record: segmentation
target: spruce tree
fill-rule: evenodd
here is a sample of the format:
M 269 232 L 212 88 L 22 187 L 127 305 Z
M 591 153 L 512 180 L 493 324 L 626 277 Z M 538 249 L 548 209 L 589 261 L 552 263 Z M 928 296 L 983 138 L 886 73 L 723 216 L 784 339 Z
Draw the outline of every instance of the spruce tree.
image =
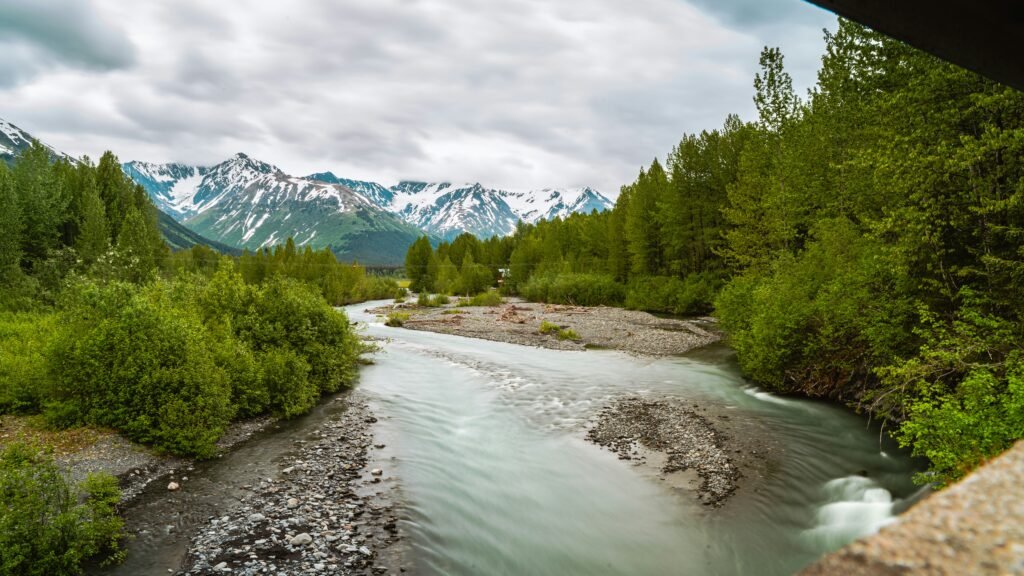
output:
M 12 176 L 5 163 L 0 160 L 0 279 L 4 279 L 19 268 L 22 256 L 22 235 L 24 227 L 21 216 L 21 210 L 15 190 Z
M 81 215 L 75 247 L 83 261 L 87 265 L 91 265 L 103 254 L 107 251 L 110 241 L 110 235 L 103 203 L 100 198 L 94 182 L 89 178 L 84 182 L 80 197 L 81 207 Z

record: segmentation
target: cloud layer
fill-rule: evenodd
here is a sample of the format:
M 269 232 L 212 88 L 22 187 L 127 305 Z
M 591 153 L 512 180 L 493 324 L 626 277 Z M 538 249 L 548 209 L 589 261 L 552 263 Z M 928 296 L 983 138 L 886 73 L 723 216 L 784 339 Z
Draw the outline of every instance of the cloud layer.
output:
M 594 185 L 612 193 L 655 156 L 663 156 L 684 132 L 717 127 L 729 112 L 751 115 L 751 81 L 762 45 L 781 45 L 799 86 L 811 84 L 821 50 L 821 28 L 832 24 L 831 16 L 798 0 L 753 1 L 669 0 L 551 2 L 547 0 L 307 0 L 299 2 L 163 0 L 134 3 L 129 11 L 121 0 L 57 0 L 29 3 L 0 0 L 0 49 L 11 55 L 0 67 L 0 115 L 70 153 L 96 155 L 109 147 L 126 159 L 210 164 L 239 151 L 279 164 L 293 174 L 326 170 L 352 177 L 391 181 L 402 178 L 467 180 L 509 187 Z

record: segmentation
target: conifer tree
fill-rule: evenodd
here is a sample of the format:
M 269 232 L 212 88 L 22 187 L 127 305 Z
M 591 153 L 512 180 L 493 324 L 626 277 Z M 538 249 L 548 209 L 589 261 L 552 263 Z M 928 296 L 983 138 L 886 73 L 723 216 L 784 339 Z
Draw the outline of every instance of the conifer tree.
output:
M 0 160 L 0 280 L 7 278 L 9 274 L 18 270 L 22 257 L 22 234 L 24 229 L 21 214 L 21 210 L 15 190 L 12 176 L 5 163 Z
M 107 251 L 110 241 L 110 235 L 103 203 L 100 198 L 94 182 L 90 176 L 83 183 L 80 197 L 81 207 L 81 213 L 75 247 L 86 266 L 91 264 Z

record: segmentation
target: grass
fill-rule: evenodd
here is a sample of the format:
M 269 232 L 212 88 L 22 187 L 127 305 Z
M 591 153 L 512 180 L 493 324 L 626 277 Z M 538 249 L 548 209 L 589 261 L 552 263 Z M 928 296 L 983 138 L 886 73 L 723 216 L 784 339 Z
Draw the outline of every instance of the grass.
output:
M 465 314 L 466 312 L 462 310 L 457 308 L 452 308 L 454 309 L 447 309 L 441 312 L 442 315 L 446 315 Z
M 64 430 L 54 430 L 47 427 L 44 417 L 40 415 L 28 416 L 2 415 L 0 419 L 0 449 L 14 442 L 24 442 L 29 444 L 46 446 L 52 448 L 56 456 L 62 456 L 79 452 L 91 446 L 103 438 L 115 435 L 113 431 L 100 429 L 92 427 L 80 427 Z
M 417 305 L 423 307 L 438 307 L 446 305 L 450 303 L 450 298 L 444 294 L 431 295 L 424 292 L 421 292 L 418 296 L 417 301 Z
M 578 341 L 582 339 L 577 332 L 570 328 L 563 328 L 556 324 L 543 320 L 539 328 L 539 333 L 546 335 L 555 335 L 560 340 L 565 340 Z
M 408 321 L 410 317 L 410 313 L 400 312 L 392 312 L 386 316 L 385 325 L 389 327 L 402 327 L 406 321 Z
M 501 305 L 503 301 L 499 293 L 495 291 L 487 291 L 474 296 L 467 301 L 466 305 L 471 306 L 492 307 Z

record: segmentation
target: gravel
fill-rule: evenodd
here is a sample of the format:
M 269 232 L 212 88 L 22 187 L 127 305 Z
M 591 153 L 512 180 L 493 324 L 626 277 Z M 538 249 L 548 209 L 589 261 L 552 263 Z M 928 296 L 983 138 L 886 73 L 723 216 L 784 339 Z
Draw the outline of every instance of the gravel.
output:
M 617 401 L 601 411 L 594 426 L 588 431 L 587 439 L 611 450 L 624 460 L 642 460 L 646 458 L 642 448 L 666 455 L 660 471 L 666 474 L 691 470 L 696 472 L 700 480 L 696 495 L 702 504 L 719 508 L 736 490 L 742 472 L 725 450 L 726 435 L 715 428 L 708 419 L 679 402 L 666 400 L 651 400 L 633 397 Z
M 360 493 L 369 484 L 392 479 L 388 470 L 381 470 L 381 475 L 369 476 L 365 472 L 372 436 L 368 427 L 376 420 L 363 400 L 349 394 L 346 410 L 321 424 L 316 434 L 317 440 L 305 444 L 284 462 L 276 477 L 263 479 L 232 509 L 210 519 L 192 540 L 185 566 L 178 574 L 381 574 L 389 570 L 379 562 L 385 549 L 399 540 L 397 521 L 390 500 L 378 500 Z
M 709 318 L 681 319 L 661 318 L 648 313 L 601 306 L 596 307 L 568 306 L 530 303 L 510 297 L 500 307 L 473 307 L 454 304 L 439 308 L 422 308 L 407 305 L 398 307 L 412 316 L 404 324 L 404 328 L 429 331 L 524 345 L 564 350 L 584 350 L 588 348 L 616 349 L 643 356 L 659 356 L 678 355 L 720 340 L 721 336 L 714 328 L 714 320 Z M 575 331 L 581 338 L 577 341 L 559 339 L 555 334 L 540 334 L 539 327 L 544 321 Z M 382 307 L 368 311 L 377 314 L 388 314 L 396 308 Z
M 168 476 L 177 470 L 191 470 L 193 460 L 158 454 L 150 448 L 134 443 L 117 434 L 111 433 L 103 435 L 95 442 L 81 450 L 59 457 L 58 461 L 64 468 L 71 479 L 76 482 L 83 480 L 89 473 L 106 472 L 118 478 L 122 494 L 121 506 L 126 506 L 139 496 L 150 483 Z M 243 442 L 256 433 L 269 427 L 276 420 L 270 417 L 261 417 L 233 424 L 217 443 L 218 451 L 223 453 Z

